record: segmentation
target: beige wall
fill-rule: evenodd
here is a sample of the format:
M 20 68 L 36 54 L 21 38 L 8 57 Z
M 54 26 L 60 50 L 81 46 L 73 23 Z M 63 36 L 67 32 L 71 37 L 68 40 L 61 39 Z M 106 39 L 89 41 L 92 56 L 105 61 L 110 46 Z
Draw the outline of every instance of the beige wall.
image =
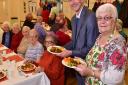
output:
M 75 13 L 71 10 L 69 5 L 67 1 L 66 3 L 64 0 L 63 5 L 63 10 L 65 15 L 66 15 L 70 20 L 73 15 Z M 89 0 L 89 9 L 93 9 L 92 8 L 96 0 Z M 101 0 L 104 2 L 112 2 L 116 0 L 114 0 Z M 85 1 L 85 3 L 86 7 L 87 5 Z M 88 0 L 84 0 L 86 1 L 87 1 Z
M 0 23 L 2 23 L 2 21 L 7 20 L 8 20 L 8 15 L 9 17 L 8 10 L 8 1 L 4 0 L 0 0 Z
M 30 0 L 0 0 L 0 25 L 3 21 L 7 21 L 14 22 L 16 21 L 11 21 L 11 17 L 18 17 L 18 20 L 17 20 L 20 24 L 20 21 L 24 21 L 26 13 L 24 13 L 24 1 L 26 4 L 26 11 L 28 14 L 28 9 L 29 11 L 28 6 L 28 1 Z M 73 16 L 74 12 L 71 10 L 69 5 L 68 2 L 63 2 L 63 10 L 65 15 L 70 18 Z M 90 0 L 89 8 L 91 9 L 92 8 L 95 1 L 96 0 Z M 36 10 L 38 7 L 39 0 L 31 0 L 35 2 L 36 2 L 36 7 L 37 5 Z M 34 18 L 36 18 L 36 12 L 33 12 Z M 104 2 L 109 1 L 111 0 L 104 0 Z
M 72 11 L 68 3 L 69 2 L 63 2 L 63 11 L 66 16 L 70 19 L 72 18 L 70 17 L 72 17 L 74 13 L 73 10 Z
M 63 4 L 63 10 L 65 15 L 70 19 L 71 19 L 71 18 L 74 14 L 73 9 L 72 11 L 69 5 L 69 3 L 64 1 Z M 96 0 L 90 0 L 89 8 L 91 9 L 92 8 L 95 1 Z M 86 1 L 85 4 L 87 7 Z
M 26 10 L 28 10 L 28 2 L 27 4 L 28 0 L 0 0 L 0 7 L 1 11 L 0 16 L 0 23 L 2 23 L 4 21 L 10 21 L 11 23 L 11 17 L 18 17 L 18 21 L 20 24 L 20 21 L 24 21 L 26 13 L 24 13 L 24 7 L 23 3 L 26 2 Z M 73 12 L 70 8 L 68 2 L 64 2 L 63 4 L 63 8 L 64 12 L 67 17 L 71 18 L 74 13 Z M 38 7 L 39 0 L 32 0 L 36 2 L 37 2 L 37 9 Z M 36 19 L 36 15 L 35 14 L 37 13 L 33 13 L 33 14 Z
M 29 11 L 28 6 L 28 1 L 30 0 L 0 0 L 0 13 L 1 11 L 0 16 L 0 24 L 4 21 L 10 21 L 12 23 L 18 21 L 16 22 L 20 23 L 20 21 L 24 21 L 26 13 L 28 13 L 29 12 L 28 9 Z M 34 0 L 32 1 L 36 2 L 36 10 L 38 7 L 39 0 Z M 26 12 L 25 14 L 24 11 L 24 1 L 26 4 Z M 19 19 L 17 20 L 13 20 L 12 22 L 11 17 L 16 17 Z M 36 12 L 33 12 L 34 17 L 36 17 L 35 14 L 36 16 Z

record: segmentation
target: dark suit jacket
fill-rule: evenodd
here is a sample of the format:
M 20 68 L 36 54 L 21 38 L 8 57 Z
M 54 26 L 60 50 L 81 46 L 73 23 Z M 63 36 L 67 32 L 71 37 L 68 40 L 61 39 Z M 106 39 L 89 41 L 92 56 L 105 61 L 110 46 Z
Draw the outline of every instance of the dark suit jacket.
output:
M 71 21 L 72 23 L 72 41 L 65 46 L 67 49 L 72 50 L 72 56 L 75 56 L 80 57 L 84 59 L 87 54 L 91 48 L 94 44 L 99 33 L 96 19 L 95 14 L 89 10 L 88 9 L 88 8 L 84 6 L 81 13 L 79 23 L 78 28 L 76 28 L 76 15 L 74 15 Z

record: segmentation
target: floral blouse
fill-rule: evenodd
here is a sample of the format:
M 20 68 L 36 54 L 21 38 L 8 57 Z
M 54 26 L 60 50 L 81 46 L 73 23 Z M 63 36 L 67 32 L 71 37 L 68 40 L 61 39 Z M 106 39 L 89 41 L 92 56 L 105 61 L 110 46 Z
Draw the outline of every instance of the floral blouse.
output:
M 93 69 L 101 71 L 100 80 L 96 79 L 98 78 L 92 77 L 87 77 L 85 81 L 85 84 L 88 85 L 122 85 L 123 81 L 124 73 L 125 73 L 125 69 L 126 53 L 125 40 L 122 36 L 118 36 L 120 37 L 114 39 L 111 37 L 108 41 L 108 42 L 105 46 L 101 47 L 98 44 L 96 40 L 96 42 L 92 49 L 91 49 L 86 57 L 86 59 L 85 59 L 88 66 L 89 67 Z

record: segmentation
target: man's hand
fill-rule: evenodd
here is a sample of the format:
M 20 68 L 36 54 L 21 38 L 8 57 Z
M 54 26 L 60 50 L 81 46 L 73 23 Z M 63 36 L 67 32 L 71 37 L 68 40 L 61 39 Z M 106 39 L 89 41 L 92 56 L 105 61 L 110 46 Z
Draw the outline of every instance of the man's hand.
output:
M 72 51 L 70 50 L 64 50 L 63 52 L 56 54 L 57 56 L 64 57 L 68 57 L 72 55 Z

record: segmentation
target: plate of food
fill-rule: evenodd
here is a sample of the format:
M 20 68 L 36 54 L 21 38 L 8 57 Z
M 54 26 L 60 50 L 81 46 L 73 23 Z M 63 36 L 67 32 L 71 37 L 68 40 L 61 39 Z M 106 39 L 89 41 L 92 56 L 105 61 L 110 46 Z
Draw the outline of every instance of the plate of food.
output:
M 47 49 L 47 51 L 53 54 L 57 54 L 62 52 L 66 49 L 64 47 L 58 46 L 49 46 Z
M 67 57 L 68 58 L 64 58 L 62 61 L 62 64 L 67 67 L 71 68 L 75 68 L 76 66 L 86 62 L 83 62 L 85 61 L 79 58 L 75 58 Z
M 0 72 L 0 80 L 6 77 L 6 76 L 5 72 L 1 71 Z
M 21 65 L 20 64 L 19 68 L 21 71 L 26 72 L 30 72 L 35 70 L 36 68 L 36 66 L 34 64 L 30 63 L 26 63 Z

